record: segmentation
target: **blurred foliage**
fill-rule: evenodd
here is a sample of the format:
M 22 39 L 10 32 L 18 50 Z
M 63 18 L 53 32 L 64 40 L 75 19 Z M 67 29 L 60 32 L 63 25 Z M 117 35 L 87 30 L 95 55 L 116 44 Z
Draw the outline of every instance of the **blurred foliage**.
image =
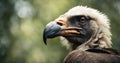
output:
M 78 5 L 82 5 L 90 7 L 97 9 L 106 14 L 107 14 L 111 21 L 111 31 L 113 35 L 112 37 L 113 47 L 118 50 L 120 50 L 120 33 L 119 35 L 120 30 L 119 25 L 120 27 L 120 17 L 119 19 L 120 13 L 120 0 L 0 0 L 0 41 L 0 63 L 62 63 L 65 56 L 68 52 L 65 47 L 61 45 L 59 38 L 55 38 L 54 40 L 48 40 L 48 44 L 46 47 L 43 43 L 42 37 L 43 33 L 43 30 L 45 26 L 48 22 L 52 21 L 56 18 L 63 14 L 68 10 L 73 7 Z

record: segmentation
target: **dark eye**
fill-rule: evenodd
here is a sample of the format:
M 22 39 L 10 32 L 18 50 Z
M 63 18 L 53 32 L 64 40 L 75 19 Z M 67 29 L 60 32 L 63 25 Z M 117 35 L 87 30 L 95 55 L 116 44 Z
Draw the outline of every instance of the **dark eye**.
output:
M 81 17 L 80 20 L 81 23 L 84 23 L 85 21 L 85 17 Z

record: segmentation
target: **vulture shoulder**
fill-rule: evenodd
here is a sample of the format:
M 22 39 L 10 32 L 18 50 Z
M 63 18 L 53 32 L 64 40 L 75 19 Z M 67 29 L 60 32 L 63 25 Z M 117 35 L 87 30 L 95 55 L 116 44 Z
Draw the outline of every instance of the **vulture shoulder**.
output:
M 89 49 L 85 51 L 77 50 L 75 50 L 69 53 L 64 60 L 64 63 L 120 63 L 120 56 L 118 52 L 113 49 Z

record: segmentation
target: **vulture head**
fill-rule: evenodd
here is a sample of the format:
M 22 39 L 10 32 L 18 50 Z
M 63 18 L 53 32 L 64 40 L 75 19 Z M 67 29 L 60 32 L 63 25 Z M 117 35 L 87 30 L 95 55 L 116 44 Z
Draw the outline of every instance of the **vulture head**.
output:
M 91 48 L 107 48 L 111 47 L 111 34 L 109 24 L 110 26 L 109 20 L 106 15 L 100 12 L 99 11 L 92 8 L 91 8 L 84 6 L 77 6 L 71 9 L 67 12 L 59 17 L 53 21 L 47 24 L 44 30 L 44 32 L 43 39 L 45 44 L 47 44 L 47 42 L 46 42 L 48 38 L 52 38 L 60 36 L 63 38 L 61 39 L 65 39 L 71 47 L 73 51 L 74 50 L 76 49 L 85 50 Z

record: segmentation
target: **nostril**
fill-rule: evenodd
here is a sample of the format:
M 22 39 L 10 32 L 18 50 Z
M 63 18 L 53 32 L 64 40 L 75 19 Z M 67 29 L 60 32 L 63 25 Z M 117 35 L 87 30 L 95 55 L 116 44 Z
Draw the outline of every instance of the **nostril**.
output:
M 63 24 L 59 22 L 56 23 L 61 26 L 63 25 Z
M 57 24 L 61 26 L 63 26 L 65 24 L 63 20 L 59 20 L 58 22 L 57 20 Z

